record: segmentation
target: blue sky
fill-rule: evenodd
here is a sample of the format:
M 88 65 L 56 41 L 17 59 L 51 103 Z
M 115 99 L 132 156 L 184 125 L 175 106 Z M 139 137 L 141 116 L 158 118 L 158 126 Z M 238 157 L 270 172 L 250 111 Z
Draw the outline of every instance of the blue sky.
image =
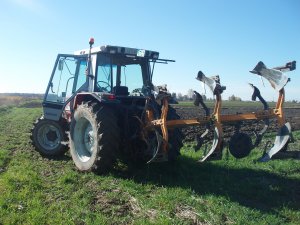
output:
M 249 100 L 252 94 L 248 82 L 253 83 L 259 87 L 263 96 L 268 100 L 277 100 L 277 93 L 266 80 L 263 85 L 259 77 L 248 72 L 261 60 L 269 67 L 282 65 L 288 61 L 295 60 L 300 64 L 300 0 L 193 0 L 187 1 L 167 0 L 163 1 L 155 0 L 150 1 L 142 0 L 101 0 L 95 1 L 63 0 L 0 0 L 0 26 L 1 30 L 0 41 L 0 49 L 2 53 L 0 57 L 1 66 L 0 75 L 0 92 L 13 92 L 44 93 L 57 53 L 72 53 L 76 50 L 88 48 L 88 40 L 91 36 L 95 38 L 95 46 L 107 44 L 140 48 L 159 51 L 161 58 L 176 59 L 175 63 L 157 66 L 154 75 L 155 84 L 167 84 L 171 92 L 179 92 L 186 94 L 188 89 L 193 89 L 203 93 L 203 87 L 195 78 L 198 71 L 202 70 L 206 75 L 220 75 L 221 83 L 228 87 L 224 94 L 224 99 L 233 94 L 240 97 L 244 100 Z M 300 100 L 300 78 L 298 70 L 286 74 L 291 78 L 291 82 L 286 85 L 286 92 L 287 100 Z M 212 97 L 207 88 L 207 96 Z

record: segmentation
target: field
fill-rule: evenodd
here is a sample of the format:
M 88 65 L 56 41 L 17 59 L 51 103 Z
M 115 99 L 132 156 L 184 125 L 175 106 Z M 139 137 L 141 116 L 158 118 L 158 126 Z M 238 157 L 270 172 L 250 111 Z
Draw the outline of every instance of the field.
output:
M 10 106 L 14 106 L 33 107 L 41 107 L 41 103 L 43 96 L 42 94 L 29 94 L 23 93 L 25 94 L 15 93 L 0 93 L 0 107 Z
M 153 164 L 141 167 L 119 163 L 108 175 L 101 176 L 90 173 L 80 173 L 75 168 L 69 154 L 61 158 L 51 159 L 44 158 L 34 151 L 29 142 L 30 129 L 36 118 L 40 116 L 42 112 L 41 108 L 19 104 L 19 106 L 0 107 L 0 224 L 131 224 L 299 224 L 300 218 L 300 160 L 291 158 L 283 159 L 276 159 L 264 164 L 255 162 L 262 154 L 262 149 L 256 149 L 246 158 L 238 160 L 229 155 L 225 150 L 223 154 L 223 160 L 208 162 L 201 164 L 197 162 L 202 152 L 193 152 L 193 142 L 187 142 L 181 151 L 181 155 L 177 162 L 171 164 L 167 163 Z M 300 150 L 300 131 L 294 131 L 295 142 L 290 145 L 289 151 Z M 176 109 L 186 116 L 194 113 L 190 107 L 179 105 Z M 291 118 L 299 115 L 300 110 L 292 109 Z M 266 138 L 275 138 L 273 133 Z

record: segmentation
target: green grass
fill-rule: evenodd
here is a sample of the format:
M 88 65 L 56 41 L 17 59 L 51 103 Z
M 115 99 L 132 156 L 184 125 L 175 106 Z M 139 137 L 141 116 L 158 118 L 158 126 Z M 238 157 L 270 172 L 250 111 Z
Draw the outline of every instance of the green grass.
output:
M 275 160 L 263 164 L 254 162 L 263 153 L 257 148 L 246 158 L 238 160 L 224 152 L 223 160 L 201 164 L 196 162 L 200 156 L 201 152 L 192 152 L 193 143 L 186 144 L 182 150 L 182 155 L 176 163 L 172 164 L 165 163 L 148 165 L 144 167 L 136 167 L 121 165 L 106 176 L 101 176 L 90 173 L 81 173 L 76 170 L 69 155 L 56 160 L 44 158 L 34 151 L 29 142 L 29 134 L 32 123 L 41 113 L 41 109 L 35 108 L 10 108 L 0 111 L 0 224 L 299 224 L 300 218 L 300 160 L 293 159 Z M 290 147 L 294 150 L 299 150 L 300 144 L 300 132 L 294 132 L 296 142 Z

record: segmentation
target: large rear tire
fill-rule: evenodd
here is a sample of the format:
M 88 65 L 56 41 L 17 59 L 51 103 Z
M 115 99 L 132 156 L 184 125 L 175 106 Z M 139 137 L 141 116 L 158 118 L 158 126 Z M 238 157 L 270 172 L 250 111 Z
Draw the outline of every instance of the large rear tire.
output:
M 70 127 L 70 150 L 72 158 L 77 168 L 81 171 L 92 171 L 100 173 L 106 173 L 113 165 L 120 142 L 120 131 L 117 122 L 117 117 L 114 110 L 108 107 L 95 102 L 89 102 L 78 106 L 74 114 Z
M 41 117 L 35 122 L 33 127 L 31 130 L 31 134 L 30 139 L 31 137 L 32 144 L 39 153 L 44 156 L 56 156 L 63 155 L 68 149 L 67 143 L 68 141 L 68 137 L 66 133 L 65 127 L 62 123 L 42 118 L 44 117 Z

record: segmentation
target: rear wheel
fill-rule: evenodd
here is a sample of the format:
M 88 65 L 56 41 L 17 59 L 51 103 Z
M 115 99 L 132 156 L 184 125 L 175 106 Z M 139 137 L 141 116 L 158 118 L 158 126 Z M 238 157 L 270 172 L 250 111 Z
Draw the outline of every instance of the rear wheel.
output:
M 117 123 L 117 118 L 114 110 L 109 107 L 90 102 L 78 106 L 74 114 L 70 127 L 70 150 L 72 158 L 77 168 L 81 171 L 93 171 L 103 173 L 112 167 L 116 156 L 115 155 L 119 147 L 120 139 L 120 132 Z
M 62 123 L 61 123 L 54 121 L 45 119 L 41 116 L 34 124 L 34 126 L 31 131 L 31 136 L 32 144 L 38 152 L 45 156 L 54 156 L 63 155 L 68 149 L 67 145 L 68 139 L 66 132 L 65 134 L 65 129 Z

